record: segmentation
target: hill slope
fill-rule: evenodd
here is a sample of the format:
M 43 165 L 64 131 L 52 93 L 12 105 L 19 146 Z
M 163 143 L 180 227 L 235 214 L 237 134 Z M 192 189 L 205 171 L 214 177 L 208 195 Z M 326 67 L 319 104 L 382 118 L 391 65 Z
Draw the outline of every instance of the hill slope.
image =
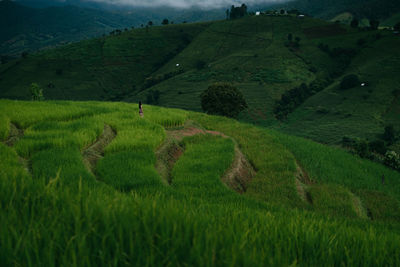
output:
M 327 19 L 331 19 L 337 15 L 344 12 L 349 12 L 359 18 L 378 19 L 384 19 L 400 11 L 400 7 L 397 0 L 330 0 L 326 1 L 310 0 L 296 0 L 287 4 L 287 7 L 292 8 L 297 8 L 306 13 L 311 15 L 316 16 Z
M 22 51 L 34 51 L 45 48 L 53 47 L 60 44 L 77 41 L 91 37 L 107 34 L 111 31 L 118 28 L 122 29 L 128 27 L 135 26 L 144 19 L 139 16 L 135 17 L 130 17 L 98 10 L 75 7 L 76 6 L 51 7 L 40 9 L 26 7 L 10 1 L 0 1 L 0 54 L 12 56 L 19 56 Z
M 341 264 L 374 265 L 399 265 L 400 198 L 399 173 L 333 148 L 259 128 L 233 120 L 197 113 L 145 105 L 143 119 L 136 112 L 136 105 L 124 103 L 50 101 L 44 103 L 1 100 L 0 135 L 0 198 L 1 238 L 4 242 L 0 254 L 4 264 L 87 265 L 117 264 L 126 265 L 242 265 L 246 266 L 287 265 L 294 263 L 301 265 L 332 265 Z M 220 180 L 237 166 L 238 149 L 254 170 L 240 194 Z M 160 160 L 169 163 L 170 177 L 165 181 L 155 167 Z M 169 139 L 175 144 L 160 158 L 158 152 Z M 381 180 L 381 173 L 386 176 L 383 184 Z
M 251 16 L 244 19 L 193 24 L 184 24 L 133 30 L 116 35 L 90 40 L 34 55 L 1 66 L 0 97 L 23 99 L 29 98 L 29 87 L 32 82 L 36 82 L 43 87 L 46 99 L 107 100 L 147 101 L 159 105 L 200 111 L 200 93 L 212 83 L 219 81 L 232 83 L 242 91 L 250 108 L 239 116 L 241 120 L 271 127 L 330 144 L 339 144 L 344 136 L 367 138 L 371 141 L 379 137 L 386 125 L 393 124 L 398 132 L 400 123 L 396 89 L 392 86 L 399 82 L 396 73 L 399 67 L 399 51 L 400 39 L 389 31 L 367 31 L 311 18 L 299 18 L 291 16 Z M 343 91 L 338 89 L 342 78 L 349 74 L 357 74 L 368 86 Z M 285 94 L 303 83 L 308 85 L 307 97 L 300 101 L 291 99 L 287 102 L 280 101 Z M 277 100 L 283 103 L 284 119 L 277 120 Z M 293 37 L 292 41 L 287 40 L 290 33 Z M 295 40 L 300 40 L 298 46 Z M 398 150 L 395 146 L 390 149 Z

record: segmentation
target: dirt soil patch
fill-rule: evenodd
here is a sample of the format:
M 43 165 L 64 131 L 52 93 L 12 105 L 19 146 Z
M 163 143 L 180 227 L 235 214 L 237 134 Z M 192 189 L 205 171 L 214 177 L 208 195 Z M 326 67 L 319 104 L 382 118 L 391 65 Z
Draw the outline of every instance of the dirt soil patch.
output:
M 84 163 L 86 167 L 90 172 L 94 173 L 94 171 L 97 161 L 103 157 L 104 155 L 104 150 L 107 145 L 116 137 L 116 132 L 108 125 L 104 125 L 104 129 L 103 132 L 95 142 L 91 145 L 85 149 L 83 150 L 82 154 Z
M 20 128 L 15 125 L 16 124 L 10 123 L 10 130 L 8 138 L 3 142 L 8 146 L 13 147 L 18 141 L 20 139 L 23 137 L 24 133 L 23 129 Z M 27 173 L 31 173 L 31 168 L 30 161 L 27 159 L 23 158 L 18 155 L 18 158 L 20 163 L 23 167 Z
M 295 181 L 296 185 L 296 189 L 299 196 L 303 201 L 308 203 L 312 205 L 313 203 L 311 196 L 311 195 L 307 190 L 307 186 L 312 184 L 312 182 L 307 173 L 301 166 L 299 162 L 296 159 L 296 177 Z
M 156 154 L 157 161 L 155 167 L 165 182 L 171 185 L 172 179 L 171 172 L 175 163 L 183 153 L 184 149 L 180 144 L 183 138 L 200 134 L 208 134 L 220 136 L 224 138 L 231 138 L 220 132 L 205 130 L 195 126 L 189 120 L 183 129 L 167 131 L 166 141 L 157 149 Z M 240 150 L 236 142 L 232 139 L 235 145 L 235 157 L 231 166 L 221 178 L 222 182 L 232 189 L 239 193 L 243 193 L 246 191 L 247 185 L 255 174 L 255 170 L 254 169 Z
M 9 146 L 14 146 L 17 141 L 22 137 L 23 137 L 24 133 L 23 129 L 18 128 L 15 124 L 11 123 L 10 124 L 10 130 L 9 135 L 6 141 L 4 141 L 5 144 Z

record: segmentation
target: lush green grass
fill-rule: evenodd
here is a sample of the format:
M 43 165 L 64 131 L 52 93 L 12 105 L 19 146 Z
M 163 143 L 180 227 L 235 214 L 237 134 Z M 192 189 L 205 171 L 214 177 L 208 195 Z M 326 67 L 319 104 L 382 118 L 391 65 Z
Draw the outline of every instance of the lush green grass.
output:
M 388 18 L 383 21 L 382 21 L 381 25 L 383 26 L 387 26 L 392 27 L 398 23 L 399 21 L 400 23 L 400 13 L 397 13 Z
M 0 116 L 0 140 L 3 141 L 8 137 L 10 128 L 10 123 L 9 118 L 3 115 L 3 114 L 1 115 Z
M 357 195 L 359 195 L 366 209 L 370 211 L 372 218 L 376 219 L 379 218 L 391 220 L 398 220 L 400 209 L 400 173 L 395 171 L 381 165 L 352 155 L 338 148 L 332 148 L 304 139 L 278 133 L 274 133 L 281 143 L 285 145 L 293 154 L 307 171 L 311 180 L 318 184 L 336 184 L 344 186 Z M 334 192 L 340 195 L 344 188 L 334 186 L 326 187 L 324 186 L 321 190 Z M 385 182 L 382 185 L 382 174 L 385 178 Z M 337 200 L 334 202 L 338 203 L 342 200 Z
M 48 102 L 40 103 L 1 101 L 2 107 L 10 111 L 6 116 L 8 120 L 25 127 L 25 135 L 11 148 L 0 143 L 0 236 L 1 242 L 0 259 L 4 265 L 71 265 L 75 266 L 132 265 L 195 265 L 199 266 L 242 265 L 248 266 L 283 265 L 400 265 L 400 231 L 398 211 L 394 209 L 398 203 L 398 174 L 383 167 L 357 158 L 347 153 L 305 140 L 280 134 L 230 119 L 144 105 L 145 117 L 139 118 L 136 104 L 85 102 Z M 182 126 L 186 119 L 194 120 L 195 124 L 222 132 L 232 138 L 207 135 L 190 137 L 182 140 L 184 151 L 172 170 L 172 184 L 166 185 L 155 169 L 155 151 L 165 138 L 166 126 Z M 219 180 L 233 162 L 235 142 L 258 172 L 242 196 L 227 187 Z M 105 155 L 97 164 L 93 175 L 83 165 L 82 151 L 101 134 L 104 124 L 110 125 L 118 134 L 105 150 Z M 314 201 L 312 205 L 301 200 L 296 189 L 296 159 L 315 183 L 308 189 Z M 361 217 L 354 211 L 353 198 L 357 194 L 373 215 L 376 222 Z M 387 185 L 374 184 L 374 175 L 383 171 L 387 177 Z M 18 156 L 24 156 L 29 163 L 31 173 L 24 169 Z M 365 196 L 372 196 L 383 203 L 373 201 Z M 20 109 L 25 116 L 17 115 Z
M 338 144 L 344 135 L 375 140 L 387 124 L 399 125 L 399 97 L 393 97 L 393 85 L 398 83 L 399 51 L 400 40 L 389 31 L 367 31 L 308 17 L 301 19 L 294 16 L 251 16 L 236 20 L 174 25 L 131 30 L 120 35 L 88 40 L 29 56 L 25 59 L 11 62 L 0 66 L 0 97 L 29 99 L 29 86 L 34 81 L 43 87 L 46 99 L 90 99 L 139 101 L 146 102 L 151 91 L 159 91 L 158 105 L 197 111 L 201 111 L 199 95 L 212 83 L 220 81 L 231 82 L 242 91 L 250 108 L 239 116 L 240 120 L 277 129 L 328 144 Z M 318 78 L 326 79 L 331 76 L 333 83 L 309 98 L 282 122 L 277 121 L 273 113 L 275 102 L 280 99 L 283 93 L 303 83 L 309 83 Z M 328 45 L 330 49 L 339 48 L 353 49 L 356 54 L 347 65 L 317 48 L 320 43 Z M 369 86 L 340 91 L 338 87 L 343 75 L 356 73 Z M 288 33 L 301 39 L 299 48 L 291 48 L 288 44 Z M 152 80 L 158 80 L 155 84 L 147 83 Z M 397 145 L 390 148 L 398 150 Z
M 206 136 L 197 136 L 189 138 L 184 141 L 185 153 L 179 160 L 174 167 L 172 174 L 172 185 L 174 189 L 194 197 L 198 197 L 213 202 L 218 202 L 222 201 L 232 194 L 221 181 L 221 177 L 230 166 L 233 160 L 234 154 L 234 146 L 231 140 L 220 137 Z
M 266 131 L 250 125 L 240 123 L 234 120 L 217 117 L 209 117 L 198 114 L 192 113 L 190 117 L 199 122 L 205 127 L 214 130 L 220 131 L 236 140 L 240 148 L 257 172 L 249 185 L 245 194 L 260 200 L 294 207 L 302 207 L 305 205 L 300 200 L 295 187 L 295 174 L 296 170 L 295 163 L 295 159 L 290 151 L 288 151 L 285 147 L 278 143 L 277 139 Z

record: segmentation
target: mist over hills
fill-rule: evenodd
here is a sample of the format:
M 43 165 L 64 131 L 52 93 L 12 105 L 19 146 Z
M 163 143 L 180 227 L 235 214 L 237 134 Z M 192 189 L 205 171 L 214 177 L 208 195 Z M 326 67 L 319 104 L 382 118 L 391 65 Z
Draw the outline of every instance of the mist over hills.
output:
M 177 23 L 219 19 L 225 16 L 224 10 L 218 10 L 206 12 L 199 10 L 187 10 L 181 11 L 173 8 L 153 9 L 148 9 L 139 8 L 122 11 L 114 9 L 109 11 L 104 8 L 107 6 L 92 4 L 83 4 L 86 2 L 76 1 L 69 1 L 61 3 L 52 1 L 20 1 L 16 2 L 8 1 L 0 1 L 0 55 L 5 55 L 17 57 L 24 51 L 34 51 L 84 39 L 103 35 L 117 29 L 124 30 L 125 28 L 138 27 L 142 25 L 146 25 L 148 21 L 152 21 L 154 25 L 161 24 L 162 19 L 166 18 Z M 70 5 L 75 3 L 84 6 Z

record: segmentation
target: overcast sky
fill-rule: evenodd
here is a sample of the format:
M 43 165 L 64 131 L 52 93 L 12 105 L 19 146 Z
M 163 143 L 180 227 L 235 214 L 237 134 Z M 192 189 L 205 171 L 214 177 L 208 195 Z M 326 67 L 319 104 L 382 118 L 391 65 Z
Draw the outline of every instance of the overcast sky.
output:
M 85 1 L 89 1 L 102 3 L 115 4 L 120 4 L 125 5 L 146 7 L 165 6 L 180 8 L 200 7 L 203 8 L 213 8 L 228 7 L 232 5 L 240 5 L 244 3 L 249 6 L 257 4 L 267 4 L 283 2 L 287 2 L 289 0 L 83 0 Z M 64 0 L 58 0 L 61 1 L 66 1 Z

